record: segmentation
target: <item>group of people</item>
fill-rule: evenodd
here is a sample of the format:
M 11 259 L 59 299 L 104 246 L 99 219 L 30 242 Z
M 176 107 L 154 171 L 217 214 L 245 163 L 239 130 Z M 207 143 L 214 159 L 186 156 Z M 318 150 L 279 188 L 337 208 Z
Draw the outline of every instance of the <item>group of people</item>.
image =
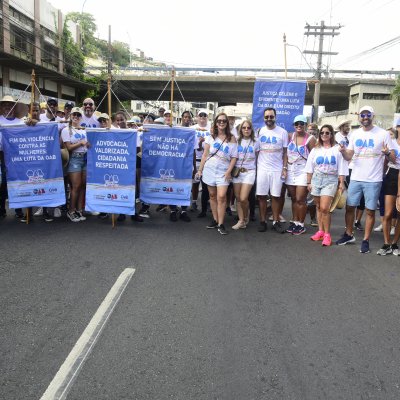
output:
M 230 209 L 232 200 L 236 199 L 237 219 L 232 230 L 246 229 L 250 219 L 254 220 L 255 203 L 258 199 L 260 223 L 257 231 L 264 232 L 268 229 L 268 203 L 271 207 L 272 229 L 278 233 L 303 234 L 307 231 L 304 223 L 308 209 L 307 200 L 311 194 L 316 211 L 318 229 L 310 239 L 329 247 L 332 243 L 330 229 L 332 200 L 337 193 L 347 190 L 346 221 L 346 230 L 336 244 L 343 245 L 356 241 L 352 230 L 361 229 L 360 214 L 365 209 L 366 216 L 364 234 L 360 250 L 363 254 L 370 252 L 369 239 L 374 226 L 378 198 L 383 209 L 382 224 L 384 243 L 378 254 L 399 254 L 397 244 L 400 234 L 400 223 L 396 227 L 394 235 L 390 240 L 391 221 L 398 196 L 398 172 L 400 168 L 400 121 L 391 133 L 374 125 L 374 109 L 367 105 L 359 110 L 359 128 L 350 132 L 350 121 L 341 121 L 337 134 L 331 125 L 326 124 L 319 128 L 314 124 L 309 124 L 305 115 L 297 115 L 293 121 L 293 132 L 289 133 L 278 125 L 276 110 L 269 107 L 264 110 L 264 126 L 256 131 L 248 118 L 235 127 L 235 118 L 223 112 L 217 114 L 210 124 L 207 110 L 198 110 L 196 125 L 191 111 L 184 111 L 181 116 L 181 126 L 193 127 L 196 132 L 192 194 L 192 210 L 196 211 L 201 184 L 201 209 L 197 217 L 206 217 L 208 202 L 211 209 L 212 220 L 207 229 L 215 229 L 222 235 L 229 233 L 224 224 L 226 212 Z M 60 134 L 60 146 L 69 152 L 69 161 L 65 168 L 68 209 L 65 214 L 73 222 L 85 221 L 84 206 L 86 175 L 86 153 L 89 145 L 85 128 L 94 127 L 137 128 L 141 125 L 154 123 L 172 125 L 172 114 L 170 110 L 160 109 L 158 115 L 152 114 L 128 119 L 126 112 L 120 111 L 110 117 L 105 113 L 96 116 L 94 99 L 86 98 L 80 108 L 69 102 L 64 105 L 64 116 L 57 116 L 58 99 L 48 98 L 46 110 L 41 111 L 39 103 L 34 103 L 28 123 L 58 121 Z M 16 102 L 6 95 L 0 103 L 0 126 L 23 122 L 15 116 Z M 171 222 L 181 219 L 187 223 L 191 220 L 186 207 L 169 206 Z M 282 212 L 287 191 L 292 203 L 292 217 L 288 227 L 284 226 Z M 2 156 L 2 184 L 0 194 L 0 215 L 5 216 L 6 172 Z M 140 222 L 150 216 L 150 205 L 142 203 L 139 212 L 131 218 Z M 57 214 L 57 210 L 38 210 L 49 223 Z M 138 142 L 137 175 L 138 183 L 140 179 L 141 148 Z M 22 221 L 27 220 L 21 210 L 16 210 L 17 217 Z M 157 211 L 165 210 L 168 206 L 158 205 Z M 119 214 L 117 221 L 123 221 L 127 216 Z M 107 218 L 107 213 L 100 213 L 99 218 Z

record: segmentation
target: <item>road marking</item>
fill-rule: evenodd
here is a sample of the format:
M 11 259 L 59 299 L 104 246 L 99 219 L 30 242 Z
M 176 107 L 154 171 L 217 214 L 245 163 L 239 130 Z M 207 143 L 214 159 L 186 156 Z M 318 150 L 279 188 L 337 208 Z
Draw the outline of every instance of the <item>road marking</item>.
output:
M 60 368 L 45 392 L 42 396 L 40 400 L 60 400 L 65 399 L 71 387 L 74 380 L 78 375 L 81 368 L 87 357 L 90 353 L 108 320 L 129 282 L 135 271 L 133 268 L 126 268 L 121 274 L 103 301 L 93 317 L 63 364 Z

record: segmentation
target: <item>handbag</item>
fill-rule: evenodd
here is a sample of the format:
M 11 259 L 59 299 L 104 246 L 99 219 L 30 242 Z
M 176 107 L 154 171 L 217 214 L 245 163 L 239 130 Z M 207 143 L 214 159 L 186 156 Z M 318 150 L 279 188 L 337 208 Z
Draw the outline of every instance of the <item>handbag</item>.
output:
M 235 166 L 232 170 L 231 172 L 231 176 L 235 178 L 237 178 L 240 174 L 240 172 L 242 172 L 243 161 L 244 162 L 247 151 L 250 145 L 250 142 L 249 144 L 246 148 L 242 161 L 240 167 Z

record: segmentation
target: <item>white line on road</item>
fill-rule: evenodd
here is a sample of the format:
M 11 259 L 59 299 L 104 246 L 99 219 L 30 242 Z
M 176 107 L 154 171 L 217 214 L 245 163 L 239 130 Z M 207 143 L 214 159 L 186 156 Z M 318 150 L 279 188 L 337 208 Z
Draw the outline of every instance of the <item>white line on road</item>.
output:
M 42 396 L 40 400 L 61 400 L 65 398 L 87 357 L 94 346 L 109 318 L 120 299 L 124 291 L 135 271 L 133 268 L 126 268 L 121 274 L 105 298 L 65 361 L 60 368 L 45 392 Z

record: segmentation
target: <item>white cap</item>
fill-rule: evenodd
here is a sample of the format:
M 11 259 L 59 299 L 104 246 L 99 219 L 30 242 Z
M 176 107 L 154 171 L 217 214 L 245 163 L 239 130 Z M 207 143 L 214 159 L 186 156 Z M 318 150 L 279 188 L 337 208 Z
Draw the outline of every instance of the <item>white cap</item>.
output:
M 363 112 L 361 111 L 367 111 L 373 114 L 374 113 L 374 109 L 370 106 L 364 106 L 360 108 L 359 113 L 359 114 Z

